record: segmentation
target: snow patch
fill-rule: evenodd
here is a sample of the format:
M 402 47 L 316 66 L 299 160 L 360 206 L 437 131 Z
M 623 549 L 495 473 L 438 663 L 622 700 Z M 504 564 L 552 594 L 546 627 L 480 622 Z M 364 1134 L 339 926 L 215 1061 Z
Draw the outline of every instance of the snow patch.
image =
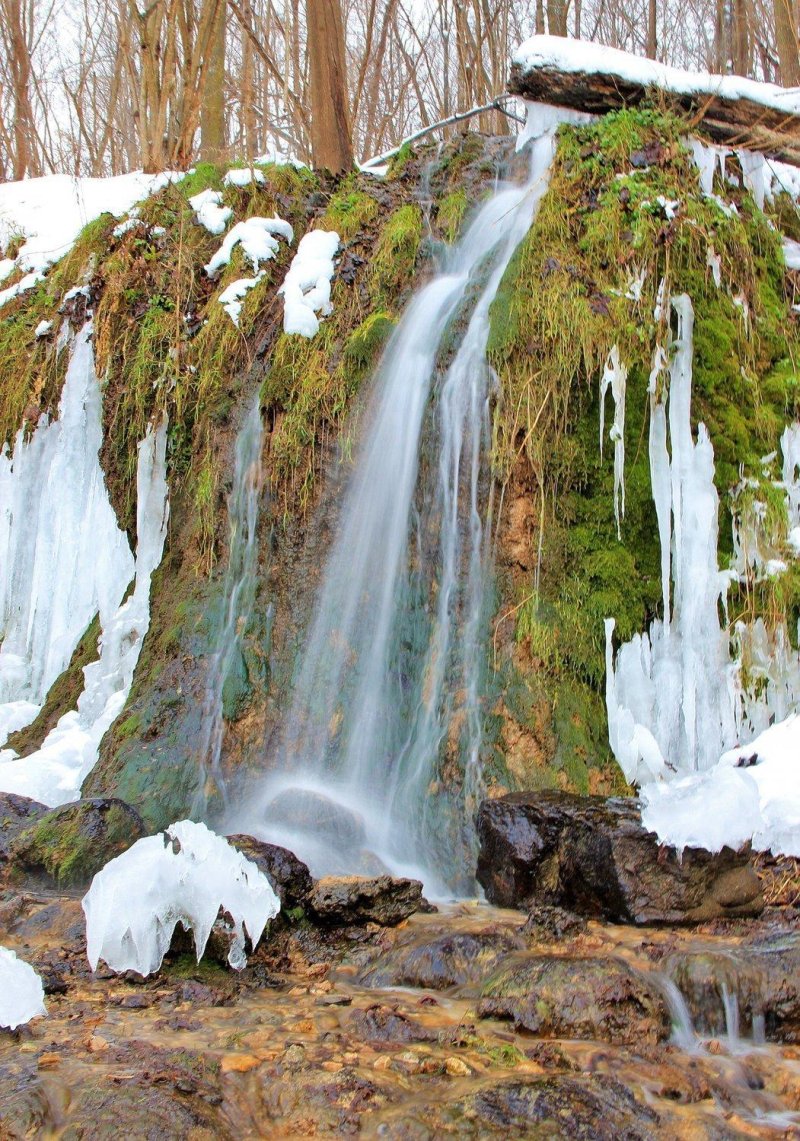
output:
M 222 183 L 226 186 L 231 186 L 243 188 L 252 184 L 263 185 L 266 181 L 263 172 L 259 170 L 251 168 L 232 168 L 225 175 Z
M 193 932 L 197 959 L 201 959 L 212 927 L 222 907 L 233 920 L 234 940 L 227 960 L 237 971 L 246 966 L 245 934 L 255 948 L 269 920 L 279 913 L 280 903 L 269 881 L 257 866 L 201 823 L 184 820 L 169 826 L 163 833 L 141 839 L 120 856 L 110 861 L 95 877 L 82 903 L 86 918 L 88 959 L 93 971 L 101 958 L 115 971 L 133 970 L 145 976 L 157 971 L 170 944 L 177 922 Z
M 190 205 L 194 211 L 198 223 L 214 236 L 220 236 L 233 216 L 233 208 L 222 206 L 222 193 L 211 189 L 207 189 L 189 198 Z
M 284 331 L 288 334 L 297 334 L 312 338 L 319 330 L 319 317 L 329 316 L 333 309 L 330 300 L 331 282 L 334 272 L 334 258 L 340 246 L 339 233 L 320 230 L 312 230 L 303 236 L 279 292 L 284 296 Z
M 788 269 L 796 270 L 800 270 L 800 243 L 787 237 L 783 237 L 782 244 L 785 263 Z
M 13 1030 L 27 1023 L 33 1018 L 46 1015 L 43 986 L 40 978 L 32 966 L 18 957 L 14 951 L 0 946 L 0 1027 Z
M 261 262 L 272 260 L 279 249 L 278 237 L 282 237 L 290 244 L 294 236 L 291 225 L 278 217 L 268 218 L 252 217 L 235 225 L 227 234 L 222 244 L 205 267 L 205 271 L 209 277 L 216 278 L 224 267 L 228 265 L 235 247 L 240 243 L 245 256 L 250 262 L 257 274 Z
M 234 323 L 238 328 L 244 298 L 249 291 L 257 285 L 259 280 L 263 277 L 263 271 L 253 278 L 240 279 L 230 284 L 220 295 L 218 300 Z

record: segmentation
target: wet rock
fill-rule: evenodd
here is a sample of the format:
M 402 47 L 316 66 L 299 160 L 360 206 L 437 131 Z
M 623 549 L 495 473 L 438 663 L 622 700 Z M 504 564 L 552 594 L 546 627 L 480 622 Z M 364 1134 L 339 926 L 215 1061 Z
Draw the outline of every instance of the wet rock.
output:
M 634 923 L 691 923 L 715 918 L 756 915 L 764 908 L 761 887 L 747 851 L 736 853 L 727 848 L 715 855 L 701 849 L 686 849 L 682 854 L 659 844 L 656 836 L 642 827 L 639 807 L 634 800 L 581 797 L 559 792 L 525 792 L 482 802 L 477 821 L 480 848 L 477 876 L 491 902 L 500 906 L 524 908 L 539 903 L 554 904 L 587 916 Z
M 334 926 L 348 926 L 373 922 L 385 926 L 394 926 L 421 908 L 422 900 L 422 883 L 416 880 L 386 876 L 371 878 L 352 876 L 328 876 L 316 881 L 308 898 L 308 909 L 317 921 Z
M 313 882 L 308 866 L 286 848 L 264 842 L 248 835 L 235 834 L 227 837 L 228 841 L 248 859 L 252 861 L 268 877 L 285 910 L 302 905 L 312 888 Z
M 10 873 L 14 879 L 37 877 L 53 881 L 64 886 L 83 886 L 88 884 L 96 873 L 110 860 L 121 854 L 146 833 L 140 815 L 122 800 L 97 798 L 81 800 L 61 806 L 39 817 L 13 840 L 9 854 Z
M 611 957 L 531 956 L 501 969 L 485 986 L 478 1007 L 478 1017 L 510 1019 L 515 1026 L 542 1037 L 581 1039 L 602 1039 L 610 1042 L 632 1044 L 665 1040 L 669 1036 L 671 1025 L 669 1013 L 660 992 L 645 976 L 618 959 Z
M 19 833 L 29 827 L 36 818 L 45 815 L 49 811 L 46 805 L 26 797 L 8 793 L 0 793 L 0 867 L 8 858 L 10 846 Z
M 378 1003 L 363 1010 L 354 1010 L 350 1016 L 348 1029 L 358 1038 L 373 1045 L 382 1046 L 399 1043 L 436 1041 L 438 1037 L 436 1032 L 428 1029 L 416 1020 L 400 1012 L 396 1006 L 389 1006 Z
M 800 1043 L 800 936 L 786 935 L 766 939 L 757 944 L 745 944 L 719 951 L 713 949 L 675 953 L 664 962 L 664 969 L 678 986 L 685 1000 L 695 1031 L 704 1036 L 721 1037 L 734 1032 L 743 1037 L 765 1037 L 768 1041 Z
M 537 1079 L 521 1079 L 502 1082 L 481 1090 L 462 1103 L 463 1111 L 472 1110 L 483 1123 L 500 1130 L 537 1130 L 532 1136 L 572 1139 L 576 1141 L 651 1141 L 660 1119 L 653 1110 L 636 1100 L 629 1090 L 613 1078 L 604 1075 L 558 1076 Z
M 79 900 L 68 898 L 58 898 L 41 906 L 20 918 L 11 925 L 15 938 L 32 943 L 45 939 L 52 944 L 56 943 L 62 947 L 83 945 L 85 937 L 85 917 Z
M 379 960 L 360 974 L 359 983 L 372 987 L 390 987 L 405 986 L 423 989 L 439 990 L 458 985 L 479 984 L 497 969 L 499 963 L 511 953 L 525 947 L 522 938 L 508 932 L 466 932 L 443 935 L 428 941 L 403 943 L 381 953 Z
M 586 919 L 558 906 L 545 904 L 537 904 L 532 907 L 528 919 L 523 928 L 524 932 L 536 941 L 552 941 L 557 942 L 580 935 L 586 930 L 587 924 Z
M 307 833 L 322 841 L 328 841 L 341 848 L 359 848 L 365 842 L 365 831 L 363 819 L 356 813 L 331 798 L 311 790 L 289 788 L 276 795 L 265 810 L 265 818 L 280 825 L 281 829 L 290 832 Z

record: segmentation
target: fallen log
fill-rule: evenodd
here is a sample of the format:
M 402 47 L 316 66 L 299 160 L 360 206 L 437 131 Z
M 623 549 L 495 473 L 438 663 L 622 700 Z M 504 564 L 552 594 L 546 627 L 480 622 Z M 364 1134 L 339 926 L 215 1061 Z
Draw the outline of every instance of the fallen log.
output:
M 598 45 L 548 36 L 535 36 L 516 50 L 512 63 L 508 92 L 526 99 L 599 115 L 628 106 L 635 106 L 657 91 L 669 105 L 688 117 L 687 130 L 699 129 L 713 142 L 727 147 L 753 150 L 771 158 L 800 167 L 800 89 L 787 89 L 738 77 L 684 71 Z

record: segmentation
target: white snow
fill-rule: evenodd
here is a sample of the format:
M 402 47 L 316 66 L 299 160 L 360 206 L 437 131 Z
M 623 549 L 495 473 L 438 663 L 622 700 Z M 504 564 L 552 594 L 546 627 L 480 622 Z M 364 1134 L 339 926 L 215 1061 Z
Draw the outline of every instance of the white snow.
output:
M 785 263 L 788 268 L 794 270 L 800 270 L 800 243 L 787 237 L 783 237 L 782 244 Z
M 15 283 L 0 292 L 0 308 L 18 296 L 33 289 L 43 279 L 44 273 L 37 271 L 31 271 Z
M 21 247 L 15 263 L 21 270 L 42 272 L 54 262 L 68 252 L 83 227 L 106 211 L 120 218 L 138 201 L 158 191 L 170 182 L 179 180 L 184 175 L 173 172 L 153 174 L 133 173 L 107 178 L 77 178 L 65 175 L 53 175 L 14 182 L 0 183 L 0 249 L 4 248 L 11 237 L 21 234 L 27 239 Z
M 584 126 L 597 120 L 597 116 L 591 114 L 553 106 L 549 104 L 526 100 L 526 123 L 517 138 L 516 151 L 521 151 L 525 145 L 555 130 L 560 125 Z
M 79 797 L 81 784 L 96 763 L 102 737 L 124 708 L 150 619 L 150 587 L 152 574 L 161 560 L 169 512 L 166 473 L 167 426 L 165 421 L 154 431 L 151 426 L 139 447 L 137 474 L 137 547 L 134 590 L 110 615 L 101 614 L 100 656 L 84 668 L 84 687 L 76 709 L 64 713 L 38 750 L 20 760 L 9 749 L 0 753 L 0 789 L 28 796 L 53 806 Z M 81 538 L 90 553 L 97 557 L 97 538 L 87 534 Z
M 279 913 L 280 903 L 267 877 L 252 862 L 201 823 L 184 820 L 169 826 L 164 833 L 142 839 L 98 872 L 82 904 L 86 916 L 87 954 L 93 971 L 101 958 L 115 971 L 133 970 L 145 976 L 159 969 L 178 922 L 193 933 L 198 962 L 202 956 L 213 924 L 222 906 L 234 923 L 234 939 L 227 961 L 237 970 L 246 966 L 245 933 L 255 948 L 268 921 Z
M 59 406 L 59 418 L 49 423 L 44 416 L 29 440 L 20 429 L 12 456 L 6 450 L 0 456 L 0 723 L 7 724 L 6 704 L 12 703 L 16 728 L 20 726 L 20 702 L 27 703 L 31 721 L 52 684 L 66 667 L 81 636 L 99 611 L 102 626 L 111 620 L 135 571 L 126 535 L 119 528 L 108 496 L 98 458 L 102 438 L 100 390 L 94 368 L 90 324 L 75 339 Z
M 333 311 L 330 300 L 331 282 L 334 272 L 334 259 L 340 245 L 339 233 L 313 229 L 302 238 L 279 292 L 284 298 L 284 331 L 288 334 L 297 334 L 312 338 L 319 330 L 319 317 L 327 316 Z
M 12 1030 L 27 1023 L 33 1018 L 46 1015 L 43 986 L 40 977 L 28 963 L 18 957 L 14 951 L 0 946 L 0 1027 Z
M 223 184 L 227 186 L 231 186 L 243 188 L 253 183 L 261 185 L 265 183 L 265 177 L 262 171 L 251 168 L 232 168 L 225 175 L 223 179 Z
M 263 275 L 263 271 L 253 278 L 239 279 L 229 285 L 220 295 L 218 300 L 230 317 L 234 324 L 238 327 L 244 298 L 249 291 L 256 286 Z
M 207 231 L 213 235 L 220 236 L 233 216 L 232 208 L 222 205 L 223 200 L 221 192 L 210 189 L 206 189 L 189 199 L 190 205 L 194 211 L 199 224 L 204 226 Z
M 609 435 L 614 444 L 614 508 L 618 539 L 621 538 L 621 521 L 625 512 L 625 494 L 624 473 L 625 451 L 624 439 L 626 386 L 628 370 L 620 361 L 618 346 L 614 345 L 609 354 L 600 383 L 600 455 L 602 461 L 605 424 L 605 404 L 606 394 L 610 386 L 614 403 L 614 420 Z
M 789 89 L 732 75 L 721 76 L 703 71 L 689 71 L 676 68 L 599 44 L 549 35 L 536 35 L 523 43 L 513 55 L 513 62 L 526 71 L 549 67 L 567 73 L 603 74 L 621 81 L 643 86 L 653 86 L 678 94 L 716 96 L 729 100 L 745 98 L 787 114 L 800 114 L 800 88 Z
M 294 236 L 291 225 L 278 217 L 268 218 L 252 217 L 235 225 L 227 234 L 222 244 L 205 267 L 205 271 L 209 277 L 216 278 L 223 268 L 229 264 L 235 245 L 241 244 L 243 252 L 252 265 L 255 271 L 259 271 L 260 263 L 274 258 L 279 248 L 278 237 L 282 237 L 290 244 Z

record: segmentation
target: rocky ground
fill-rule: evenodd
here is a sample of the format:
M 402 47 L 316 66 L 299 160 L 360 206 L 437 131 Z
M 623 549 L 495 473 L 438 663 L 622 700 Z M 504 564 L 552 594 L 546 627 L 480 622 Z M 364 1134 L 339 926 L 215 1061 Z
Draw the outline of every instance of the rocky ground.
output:
M 284 908 L 240 974 L 225 966 L 226 940 L 221 926 L 199 965 L 180 932 L 158 975 L 146 979 L 88 968 L 81 897 L 90 867 L 134 838 L 140 827 L 116 802 L 85 802 L 59 811 L 59 847 L 40 808 L 6 798 L 0 808 L 0 941 L 34 965 L 44 979 L 48 1014 L 16 1032 L 0 1031 L 0 1138 L 291 1138 L 335 1133 L 423 1140 L 446 1136 L 614 1139 L 800 1138 L 800 917 L 794 907 L 769 907 L 752 917 L 717 917 L 686 926 L 615 924 L 535 899 L 513 911 L 472 900 L 430 907 L 414 880 L 336 878 L 314 881 L 293 855 L 241 836 L 234 841 L 271 876 Z M 68 851 L 83 837 L 83 860 L 65 865 L 76 886 L 55 886 Z M 636 842 L 642 844 L 630 820 L 626 843 Z M 518 836 L 518 799 L 511 804 Z

